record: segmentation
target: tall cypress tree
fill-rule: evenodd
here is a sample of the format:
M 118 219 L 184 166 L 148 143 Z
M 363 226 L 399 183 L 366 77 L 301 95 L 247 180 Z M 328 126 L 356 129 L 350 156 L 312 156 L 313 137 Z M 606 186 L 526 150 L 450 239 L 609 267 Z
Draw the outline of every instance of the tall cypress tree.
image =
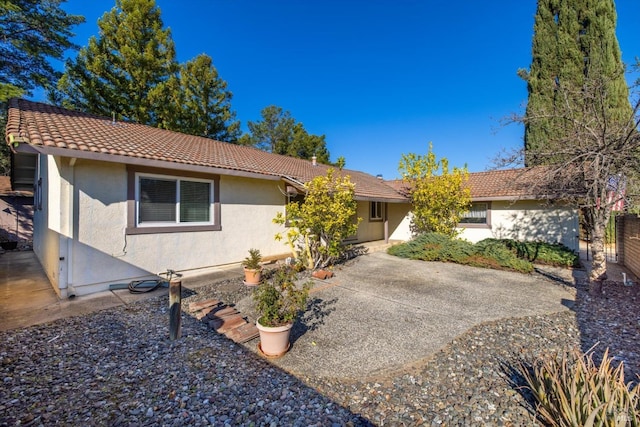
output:
M 580 95 L 580 89 L 592 79 L 607 80 L 609 87 L 607 94 L 610 117 L 627 120 L 631 113 L 627 86 L 624 77 L 620 50 L 615 33 L 616 13 L 613 0 L 539 0 L 535 19 L 531 66 L 529 71 L 519 70 L 520 75 L 527 81 L 528 97 L 526 117 L 537 116 L 535 121 L 525 121 L 525 165 L 530 166 L 546 163 L 554 159 L 545 150 L 550 140 L 560 139 L 570 131 L 571 125 L 562 119 L 562 110 L 568 107 L 578 109 L 584 100 Z M 567 98 L 567 93 L 574 93 L 572 97 Z M 547 116 L 546 120 L 539 120 L 543 116 Z
M 578 18 L 584 29 L 581 29 L 580 46 L 584 54 L 585 68 L 585 81 L 604 76 L 607 84 L 607 92 L 609 96 L 607 100 L 608 116 L 617 121 L 627 121 L 632 113 L 629 97 L 629 89 L 623 73 L 624 68 L 618 41 L 615 33 L 617 17 L 614 0 L 589 0 L 583 7 Z

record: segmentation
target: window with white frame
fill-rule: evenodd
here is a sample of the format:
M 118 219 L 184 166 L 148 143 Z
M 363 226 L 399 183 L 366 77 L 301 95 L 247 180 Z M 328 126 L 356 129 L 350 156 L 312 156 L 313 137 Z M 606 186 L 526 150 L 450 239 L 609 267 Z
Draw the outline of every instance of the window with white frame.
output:
M 381 221 L 383 218 L 383 206 L 382 202 L 370 202 L 370 215 L 369 219 L 372 221 Z
M 137 206 L 136 225 L 141 227 L 150 226 L 213 225 L 213 195 L 214 183 L 210 180 L 187 178 L 180 178 L 171 176 L 136 174 L 136 202 Z
M 485 202 L 473 202 L 469 211 L 465 212 L 460 220 L 459 224 L 488 224 L 489 213 L 489 204 Z

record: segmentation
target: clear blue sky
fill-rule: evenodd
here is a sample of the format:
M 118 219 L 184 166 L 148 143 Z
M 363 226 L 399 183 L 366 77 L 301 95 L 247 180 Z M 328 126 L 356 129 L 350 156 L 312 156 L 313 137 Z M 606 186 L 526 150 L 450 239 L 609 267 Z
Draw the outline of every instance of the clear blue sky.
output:
M 261 108 L 273 104 L 286 109 L 313 134 L 325 134 L 332 161 L 344 155 L 347 167 L 391 179 L 398 176 L 398 163 L 403 153 L 426 153 L 430 140 L 438 157 L 447 157 L 452 166 L 467 166 L 471 172 L 486 170 L 501 148 L 522 146 L 522 128 L 517 125 L 501 126 L 501 120 L 513 112 L 522 112 L 527 98 L 526 85 L 516 74 L 517 68 L 529 68 L 536 1 L 532 0 L 241 0 L 156 0 L 166 27 L 171 28 L 179 61 L 184 62 L 201 53 L 210 54 L 221 77 L 226 80 L 233 95 L 232 106 L 245 131 L 247 121 L 259 121 Z M 618 23 L 617 34 L 625 63 L 632 63 L 640 53 L 640 0 L 617 0 Z M 70 0 L 63 6 L 69 13 L 85 15 L 87 22 L 76 28 L 76 43 L 86 45 L 90 36 L 97 34 L 97 19 L 116 2 L 105 0 Z

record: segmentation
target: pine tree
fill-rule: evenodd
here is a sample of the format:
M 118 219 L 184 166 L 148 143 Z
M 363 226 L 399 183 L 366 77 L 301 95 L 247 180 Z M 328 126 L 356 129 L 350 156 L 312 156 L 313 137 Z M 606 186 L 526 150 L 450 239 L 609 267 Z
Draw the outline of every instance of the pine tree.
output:
M 293 138 L 290 145 L 286 147 L 282 147 L 278 154 L 282 154 L 304 159 L 310 159 L 315 155 L 317 163 L 330 164 L 330 155 L 326 146 L 325 135 L 312 135 L 307 132 L 302 123 L 297 123 L 294 127 Z
M 37 88 L 49 89 L 55 86 L 61 74 L 51 65 L 50 60 L 62 60 L 66 50 L 78 48 L 70 40 L 73 36 L 72 27 L 85 21 L 83 16 L 67 14 L 60 6 L 66 0 L 0 0 L 0 139 L 4 142 L 6 119 L 7 102 L 9 98 L 30 95 Z M 10 160 L 9 147 L 5 144 L 0 142 L 0 175 L 8 175 L 10 171 Z
M 114 8 L 99 19 L 99 37 L 91 37 L 88 46 L 81 49 L 76 59 L 67 61 L 65 72 L 58 85 L 59 93 L 51 97 L 62 101 L 65 107 L 110 117 L 113 112 L 120 118 L 154 126 L 162 120 L 157 114 L 159 101 L 166 98 L 166 82 L 177 70 L 174 45 L 169 28 L 164 30 L 160 10 L 155 4 L 155 0 L 117 0 Z
M 164 105 L 163 122 L 158 125 L 164 128 L 227 142 L 236 142 L 240 134 L 240 122 L 235 120 L 236 114 L 231 108 L 232 93 L 227 89 L 227 83 L 219 76 L 211 58 L 207 54 L 202 54 L 180 66 L 179 75 L 171 77 L 167 84 L 166 94 L 169 98 L 161 104 Z
M 55 71 L 49 60 L 53 59 L 62 60 L 65 50 L 77 48 L 70 40 L 73 35 L 71 28 L 85 21 L 84 17 L 77 15 L 69 15 L 60 6 L 66 0 L 0 0 L 0 75 L 0 103 L 11 97 L 29 94 L 38 87 L 45 89 L 55 85 L 59 77 L 59 72 Z
M 272 152 L 277 152 L 280 146 L 289 144 L 291 140 L 295 123 L 289 111 L 283 111 L 283 109 L 274 105 L 270 105 L 261 110 L 261 114 L 262 120 L 255 122 L 249 121 L 247 125 L 249 129 L 249 133 L 243 135 L 240 140 L 240 144 L 253 146 L 262 150 Z
M 242 145 L 250 145 L 270 152 L 310 160 L 314 155 L 319 163 L 330 164 L 330 154 L 326 147 L 325 135 L 312 135 L 307 132 L 302 123 L 296 122 L 289 111 L 285 111 L 280 107 L 272 105 L 264 108 L 261 112 L 262 120 L 257 122 L 248 121 L 249 133 L 242 136 L 239 141 Z
M 606 77 L 611 81 L 608 94 L 611 116 L 627 120 L 631 112 L 627 87 L 624 77 L 620 51 L 615 34 L 616 14 L 613 0 L 539 0 L 535 19 L 531 66 L 529 72 L 520 69 L 519 73 L 527 82 L 529 95 L 526 116 L 547 116 L 546 120 L 525 121 L 525 165 L 530 166 L 551 162 L 554 158 L 546 151 L 550 140 L 565 136 L 572 126 L 561 118 L 568 102 L 575 108 L 585 101 L 576 89 L 583 87 L 590 79 Z M 574 97 L 566 98 L 567 93 L 573 93 Z M 561 87 L 568 90 L 560 91 Z

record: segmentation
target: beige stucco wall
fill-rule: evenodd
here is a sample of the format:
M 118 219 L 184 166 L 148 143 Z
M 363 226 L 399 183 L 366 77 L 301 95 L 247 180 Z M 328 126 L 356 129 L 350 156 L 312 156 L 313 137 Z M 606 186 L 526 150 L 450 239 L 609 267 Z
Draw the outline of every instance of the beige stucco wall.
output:
M 61 161 L 48 156 L 38 156 L 35 181 L 42 180 L 41 190 L 35 192 L 39 195 L 34 195 L 33 234 L 33 249 L 56 293 L 63 298 L 67 296 L 66 289 L 66 281 L 60 281 L 60 257 L 64 255 L 60 253 L 61 223 L 61 217 L 67 213 L 61 210 L 64 205 L 61 195 L 61 190 L 66 184 L 63 172 L 64 167 Z
M 389 230 L 390 240 L 401 241 L 407 241 L 411 239 L 412 235 L 410 228 L 411 218 L 411 204 L 407 203 L 389 203 L 388 205 Z
M 575 251 L 579 251 L 578 234 L 578 214 L 577 209 L 559 205 L 548 206 L 535 201 L 519 201 L 515 202 L 501 201 L 493 201 L 491 205 L 491 228 L 461 228 L 461 233 L 459 237 L 466 239 L 472 242 L 476 242 L 486 238 L 509 238 L 524 241 L 543 241 L 551 243 L 561 243 Z
M 48 237 L 41 241 L 47 249 L 42 251 L 49 277 L 56 286 L 65 286 L 66 281 L 77 296 L 107 289 L 109 284 L 127 282 L 133 279 L 150 277 L 169 268 L 179 271 L 189 271 L 240 262 L 251 248 L 259 248 L 264 256 L 285 254 L 287 250 L 282 242 L 278 242 L 273 238 L 280 228 L 271 221 L 278 211 L 282 211 L 285 200 L 280 182 L 225 176 L 220 179 L 221 231 L 208 231 L 126 235 L 127 217 L 127 172 L 124 165 L 83 160 L 78 160 L 70 167 L 68 159 L 64 159 L 54 168 L 50 168 L 51 193 L 48 198 L 47 230 L 42 235 Z M 54 260 L 55 235 L 60 238 L 58 256 L 65 257 L 56 268 Z M 61 273 L 67 281 L 56 278 Z
M 519 201 L 515 202 L 501 201 L 493 201 L 491 205 L 491 227 L 473 228 L 459 228 L 460 233 L 459 237 L 473 242 L 477 242 L 486 238 L 511 238 L 519 240 L 538 240 L 553 243 L 560 242 L 576 252 L 579 248 L 578 237 L 578 210 L 564 206 L 547 206 L 535 201 Z M 389 226 L 390 240 L 408 241 L 413 237 L 410 228 L 411 219 L 410 204 L 389 204 Z
M 384 239 L 384 221 L 372 221 L 369 219 L 370 213 L 370 202 L 366 201 L 357 201 L 357 215 L 361 220 L 358 227 L 356 238 L 353 242 L 364 242 L 380 240 Z

